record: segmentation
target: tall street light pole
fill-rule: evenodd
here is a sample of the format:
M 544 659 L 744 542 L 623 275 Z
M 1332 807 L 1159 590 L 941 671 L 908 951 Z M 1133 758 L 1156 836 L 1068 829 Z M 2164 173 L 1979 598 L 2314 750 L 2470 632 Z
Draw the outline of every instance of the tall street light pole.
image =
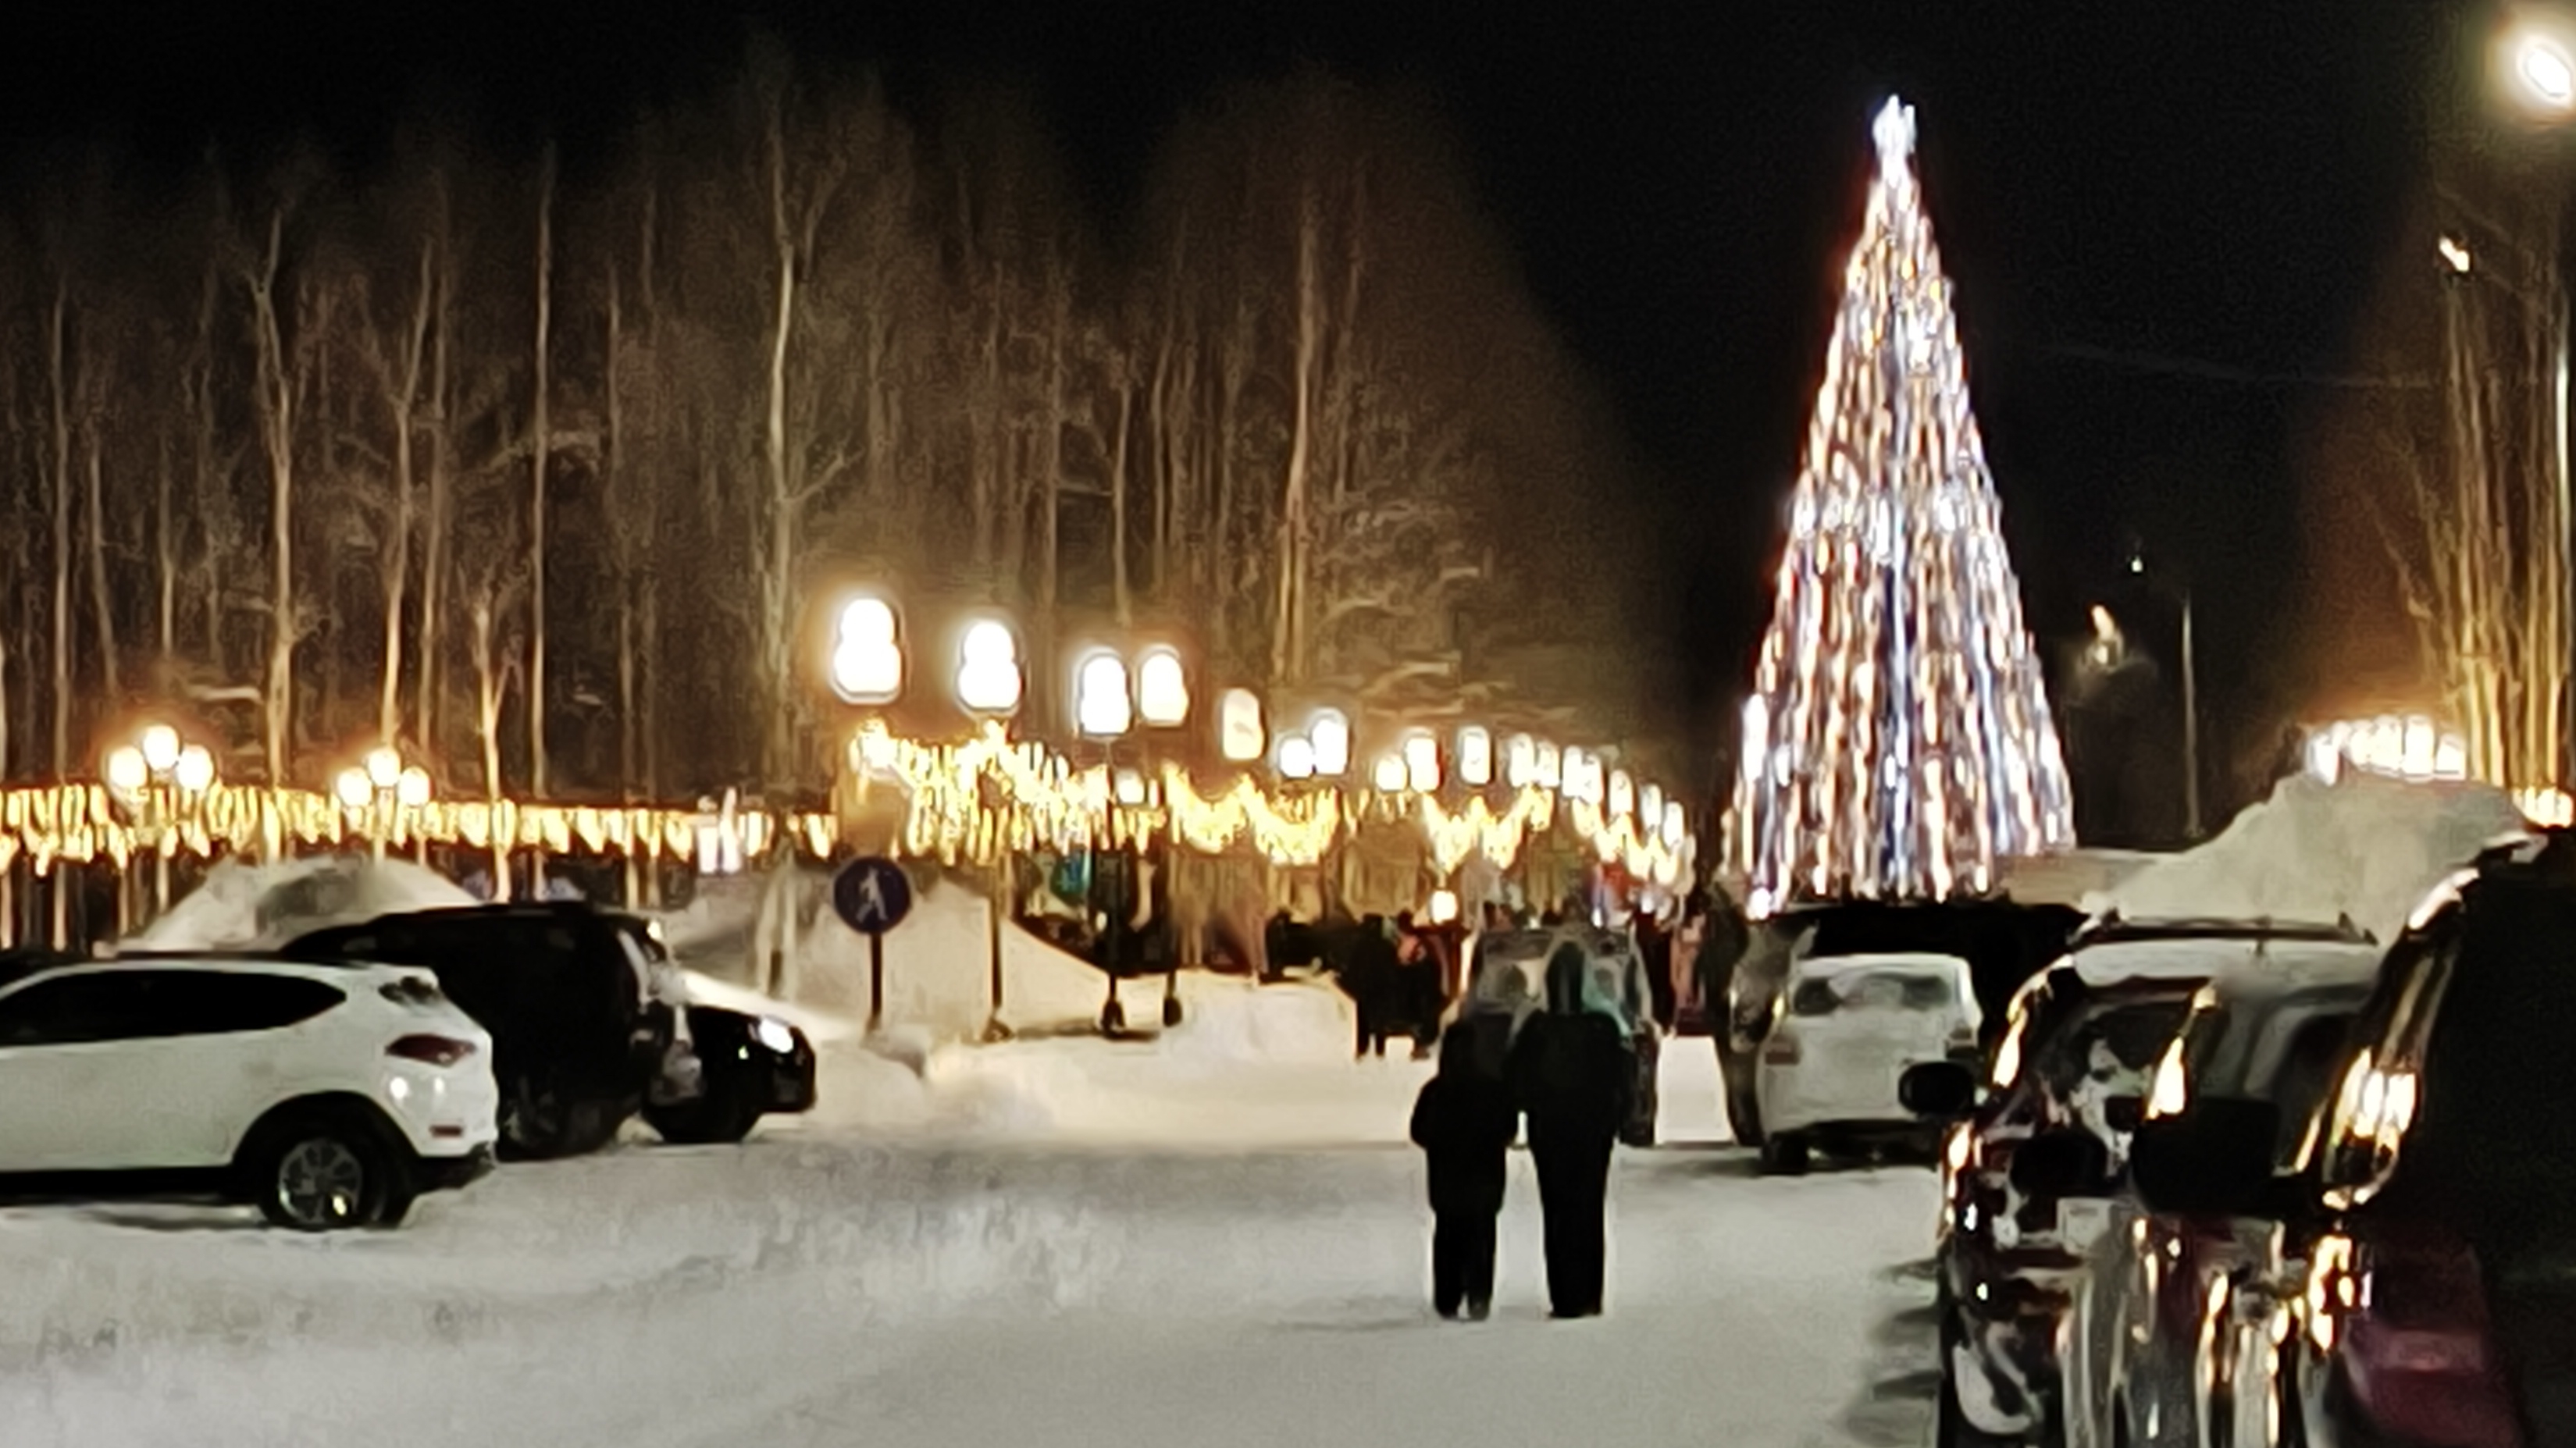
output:
M 2202 837 L 2202 783 L 2199 762 L 2196 657 L 2193 601 L 2189 583 L 2186 579 L 2164 584 L 2172 589 L 2179 605 L 2186 838 L 2196 842 Z M 2131 574 L 2144 579 L 2148 577 L 2143 551 L 2133 551 L 2128 562 Z

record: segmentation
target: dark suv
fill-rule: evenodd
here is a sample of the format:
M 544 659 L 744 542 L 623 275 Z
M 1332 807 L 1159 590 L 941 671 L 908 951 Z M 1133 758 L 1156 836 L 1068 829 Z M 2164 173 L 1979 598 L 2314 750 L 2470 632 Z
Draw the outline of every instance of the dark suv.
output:
M 2274 1155 L 2285 1124 L 2266 1102 L 2146 1123 L 2137 1140 L 2136 1180 L 2150 1204 L 2164 1210 L 2255 1216 L 2275 1222 L 2273 1259 L 2240 1288 L 2240 1314 L 2272 1313 L 2260 1362 L 2240 1365 L 2237 1398 L 2261 1400 L 2248 1420 L 2280 1424 L 2279 1438 L 2319 1448 L 2422 1444 L 2475 1448 L 2561 1448 L 2576 1443 L 2576 1111 L 2576 1050 L 2576 838 L 2555 832 L 2523 846 L 2492 852 L 2427 902 L 2383 963 L 2320 1101 L 2299 1131 L 2304 1148 L 2285 1170 Z
M 799 1032 L 781 1021 L 687 1003 L 680 978 L 643 920 L 577 903 L 532 902 L 399 913 L 306 934 L 278 952 L 291 959 L 373 961 L 424 967 L 438 974 L 443 991 L 493 1036 L 503 1150 L 517 1157 L 551 1157 L 591 1151 L 613 1138 L 622 1122 L 640 1111 L 668 1140 L 739 1140 L 764 1110 L 805 1110 L 813 1104 L 814 1052 Z

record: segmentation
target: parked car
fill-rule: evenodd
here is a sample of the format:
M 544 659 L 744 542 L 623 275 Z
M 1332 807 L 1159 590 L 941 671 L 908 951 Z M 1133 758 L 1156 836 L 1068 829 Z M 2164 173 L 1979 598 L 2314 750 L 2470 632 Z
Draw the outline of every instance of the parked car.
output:
M 1787 1006 L 1787 975 L 1793 959 L 1880 954 L 1934 954 L 1966 960 L 1981 1022 L 1981 1045 L 1991 1046 L 2013 992 L 2062 954 L 2084 915 L 2067 907 L 1974 899 L 1938 903 L 1861 900 L 1804 902 L 1758 924 L 1743 955 L 1727 976 L 1723 1022 L 1714 1033 L 1729 1123 L 1739 1143 L 1760 1148 L 1767 1138 L 1757 1083 L 1761 1051 Z
M 0 1170 L 20 1192 L 177 1191 L 251 1202 L 274 1224 L 306 1230 L 397 1225 L 420 1193 L 460 1187 L 490 1169 L 497 1132 L 491 1039 L 421 971 L 252 959 L 168 957 L 58 965 L 0 987 Z
M 1756 1077 L 1758 1106 L 1765 1133 L 1760 1156 L 1765 1171 L 1801 1172 L 1807 1168 L 1811 1146 L 1837 1152 L 1901 1142 L 1929 1151 L 1938 1133 L 1902 1107 L 1896 1090 L 1904 1069 L 1921 1062 L 1977 1058 L 1979 1013 L 1966 961 L 1949 955 L 1887 953 L 1793 957 L 1785 984 L 1788 1008 L 1763 1045 Z
M 2127 1145 L 2149 1079 L 2186 1018 L 2192 999 L 2213 975 L 2280 941 L 2364 941 L 2351 927 L 2197 922 L 2123 922 L 2114 917 L 2080 931 L 2064 960 L 2026 984 L 2010 1003 L 1983 1082 L 1954 1061 L 1915 1066 L 1899 1083 L 1907 1106 L 1937 1119 L 1966 1118 L 1944 1145 L 1938 1257 L 1943 1376 L 1939 1421 L 1940 1443 L 2063 1442 L 2058 1352 L 2088 1251 L 2109 1227 Z
M 1454 1010 L 1457 1017 L 1502 1015 L 1516 1019 L 1544 1006 L 1546 962 L 1560 943 L 1571 941 L 1586 950 L 1598 997 L 1614 1003 L 1629 1041 L 1637 1076 L 1630 1117 L 1620 1139 L 1631 1146 L 1651 1146 L 1657 1138 L 1660 1037 L 1651 1012 L 1651 992 L 1642 955 L 1627 934 L 1588 925 L 1486 932 L 1473 938 L 1467 986 Z
M 802 1029 L 773 1014 L 734 1009 L 689 997 L 685 978 L 671 958 L 657 926 L 638 917 L 612 914 L 609 919 L 645 955 L 658 995 L 686 1000 L 683 1020 L 697 1065 L 700 1092 L 658 1100 L 649 1092 L 641 1110 L 644 1120 L 667 1141 L 682 1144 L 737 1142 L 744 1138 L 763 1115 L 810 1112 L 818 1100 L 816 1051 Z
M 446 994 L 493 1035 L 493 1070 L 500 1086 L 502 1148 L 509 1156 L 548 1157 L 591 1151 L 611 1140 L 623 1122 L 646 1106 L 676 1106 L 704 1095 L 703 1063 L 690 1044 L 690 1014 L 677 972 L 654 963 L 643 923 L 580 903 L 534 902 L 402 912 L 307 934 L 279 952 L 287 959 L 376 961 L 422 967 L 435 973 Z
M 2070 1445 L 2172 1445 L 2264 1442 L 2265 1424 L 2238 1414 L 2233 1392 L 2239 1361 L 2257 1361 L 2268 1343 L 2269 1314 L 2239 1321 L 2236 1293 L 2270 1253 L 2274 1223 L 2254 1216 L 2154 1211 L 2124 1191 L 2080 1281 L 2064 1365 Z M 2334 942 L 2260 942 L 2251 960 L 2225 968 L 2195 997 L 2190 1015 L 2156 1070 L 2138 1114 L 2151 1123 L 2240 1110 L 2249 1101 L 2279 1108 L 2273 1145 L 2276 1168 L 2288 1168 L 2303 1145 L 2306 1118 L 2324 1094 L 2349 1026 L 2376 977 L 2381 952 L 2373 945 Z M 2259 1413 L 2262 1400 L 2249 1397 L 2242 1407 Z
M 2317 1105 L 2299 1132 L 2303 1144 L 2291 1171 L 2279 1170 L 2280 1111 L 2267 1102 L 2146 1122 L 2137 1145 L 2140 1191 L 2157 1210 L 2246 1216 L 2278 1225 L 2278 1248 L 2239 1284 L 2233 1311 L 2261 1346 L 2236 1376 L 2237 1419 L 2266 1431 L 2232 1440 L 2346 1448 L 2364 1444 L 2545 1448 L 2576 1443 L 2576 1118 L 2576 969 L 2576 838 L 2553 831 L 2526 845 L 2492 852 L 2428 900 L 2386 958 Z

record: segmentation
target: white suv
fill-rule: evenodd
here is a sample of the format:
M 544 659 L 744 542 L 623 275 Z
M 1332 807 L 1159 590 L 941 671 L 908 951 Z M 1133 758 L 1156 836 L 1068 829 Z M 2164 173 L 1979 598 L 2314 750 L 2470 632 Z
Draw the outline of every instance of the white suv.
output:
M 272 1223 L 307 1230 L 398 1224 L 419 1192 L 460 1186 L 491 1169 L 497 1104 L 489 1035 L 443 996 L 429 973 L 400 967 L 214 958 L 141 957 L 52 968 L 0 988 L 0 1174 L 57 1178 L 79 1192 L 122 1180 L 136 1187 L 199 1188 L 255 1203 Z

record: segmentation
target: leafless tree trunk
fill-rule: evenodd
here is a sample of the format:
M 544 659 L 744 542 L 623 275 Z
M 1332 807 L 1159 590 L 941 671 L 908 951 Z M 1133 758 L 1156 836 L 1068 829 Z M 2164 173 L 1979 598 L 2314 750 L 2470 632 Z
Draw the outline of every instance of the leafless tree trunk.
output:
M 455 258 L 448 184 L 443 173 L 432 176 L 434 213 L 430 246 L 438 262 L 423 291 L 435 311 L 429 328 L 428 409 L 431 422 L 419 623 L 416 637 L 420 654 L 415 722 L 423 746 L 434 751 L 440 747 L 440 712 L 447 655 L 444 650 L 445 588 L 451 564 L 452 485 L 457 399 L 451 367 L 451 341 L 456 327 Z
M 167 424 L 156 432 L 156 499 L 155 554 L 157 594 L 157 689 L 165 695 L 173 692 L 177 677 L 176 609 L 179 562 L 173 511 L 173 465 Z
M 1292 375 L 1293 415 L 1289 457 L 1282 490 L 1271 665 L 1273 678 L 1284 683 L 1302 682 L 1304 638 L 1301 619 L 1305 608 L 1309 500 L 1322 324 L 1318 252 L 1321 228 L 1320 201 L 1310 180 L 1301 197 L 1295 294 L 1297 322 Z
M 58 780 L 71 776 L 70 715 L 72 692 L 69 637 L 71 526 L 71 439 L 64 342 L 67 285 L 58 279 L 48 317 L 47 350 L 50 404 L 52 535 L 53 568 L 51 664 L 53 691 L 53 769 Z
M 1129 575 L 1128 475 L 1128 449 L 1134 388 L 1131 361 L 1121 345 L 1113 344 L 1112 385 L 1117 395 L 1118 418 L 1109 460 L 1112 527 L 1113 610 L 1116 623 L 1122 630 L 1132 625 L 1133 615 Z
M 383 616 L 384 635 L 376 737 L 389 744 L 401 737 L 400 689 L 410 542 L 414 519 L 416 422 L 429 337 L 434 319 L 436 233 L 423 239 L 412 294 L 390 357 L 379 343 L 373 361 L 393 427 L 393 494 L 382 560 Z
M 512 675 L 518 672 L 517 650 L 498 637 L 499 623 L 515 602 L 522 572 L 499 557 L 487 557 L 479 566 L 467 592 L 468 644 L 476 681 L 476 733 L 481 752 L 484 789 L 487 805 L 503 799 L 499 733 L 502 713 Z M 501 835 L 496 821 L 492 840 L 494 899 L 507 901 L 511 896 L 510 868 L 511 842 Z
M 271 784 L 288 782 L 294 651 L 298 633 L 293 567 L 294 446 L 299 398 L 295 364 L 288 358 L 275 292 L 283 240 L 283 210 L 272 211 L 264 250 L 243 269 L 242 280 L 250 298 L 257 362 L 256 411 L 270 479 L 271 557 L 270 634 L 262 720 L 265 760 Z M 298 351 L 310 343 L 299 335 Z
M 90 581 L 106 698 L 111 708 L 122 706 L 123 699 L 118 660 L 119 651 L 114 612 L 114 595 L 110 584 L 107 557 L 103 470 L 96 412 L 85 421 L 86 471 L 85 505 Z
M 547 474 L 551 451 L 548 405 L 550 389 L 548 366 L 551 305 L 552 211 L 556 177 L 554 149 L 549 142 L 542 161 L 537 231 L 535 328 L 534 332 L 530 526 L 530 632 L 527 697 L 532 795 L 542 801 L 548 794 L 545 724 L 547 611 L 545 586 L 547 554 Z

